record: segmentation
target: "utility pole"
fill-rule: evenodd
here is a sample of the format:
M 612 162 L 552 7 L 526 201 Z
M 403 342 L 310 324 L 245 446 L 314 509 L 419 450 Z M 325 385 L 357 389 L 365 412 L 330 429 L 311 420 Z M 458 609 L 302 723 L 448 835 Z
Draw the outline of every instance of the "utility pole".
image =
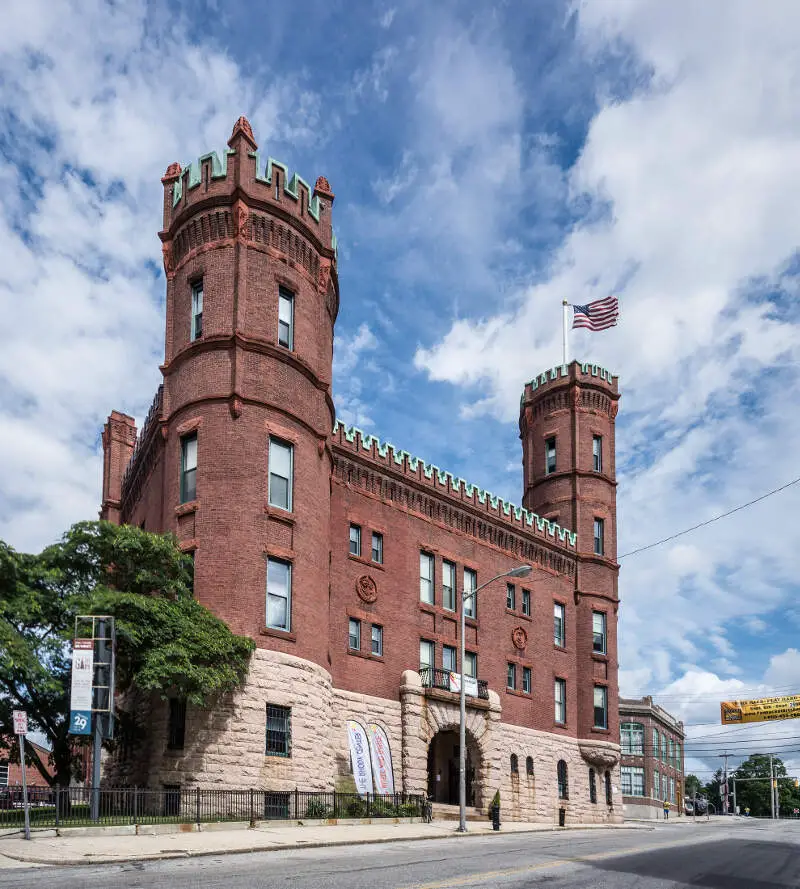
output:
M 774 784 L 773 757 L 770 753 L 770 790 L 771 812 L 771 818 L 775 819 L 775 799 Z
M 723 814 L 726 815 L 729 813 L 728 789 L 728 770 L 727 765 L 729 754 L 726 753 L 720 754 L 720 758 L 724 758 L 725 762 L 724 769 L 724 787 Z

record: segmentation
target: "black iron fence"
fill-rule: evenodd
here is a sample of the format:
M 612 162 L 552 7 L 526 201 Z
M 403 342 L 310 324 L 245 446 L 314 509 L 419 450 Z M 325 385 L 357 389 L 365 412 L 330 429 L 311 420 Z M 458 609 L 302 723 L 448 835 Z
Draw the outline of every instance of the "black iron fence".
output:
M 433 688 L 448 691 L 452 691 L 450 679 L 451 674 L 448 670 L 430 667 L 424 667 L 419 670 L 423 688 Z M 477 680 L 478 696 L 481 699 L 488 700 L 488 687 L 487 680 Z
M 369 794 L 362 797 L 354 793 L 306 791 L 297 789 L 289 791 L 210 789 L 193 789 L 168 786 L 158 790 L 142 788 L 102 788 L 98 790 L 80 787 L 55 789 L 34 787 L 28 789 L 31 827 L 45 828 L 90 825 L 114 825 L 174 823 L 201 823 L 230 821 L 293 820 L 424 817 L 425 798 L 421 795 L 399 793 L 386 795 Z M 0 830 L 21 828 L 24 816 L 22 788 L 0 788 Z M 92 801 L 96 794 L 98 818 L 92 819 Z

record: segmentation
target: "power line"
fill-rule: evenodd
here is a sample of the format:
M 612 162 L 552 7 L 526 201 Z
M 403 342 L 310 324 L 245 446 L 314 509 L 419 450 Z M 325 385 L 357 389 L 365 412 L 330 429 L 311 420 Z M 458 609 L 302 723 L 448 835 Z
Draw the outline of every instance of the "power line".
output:
M 756 498 L 732 509 L 693 526 L 650 544 L 638 548 L 617 557 L 617 561 L 661 545 L 733 514 L 755 504 L 800 482 L 800 476 L 791 481 Z

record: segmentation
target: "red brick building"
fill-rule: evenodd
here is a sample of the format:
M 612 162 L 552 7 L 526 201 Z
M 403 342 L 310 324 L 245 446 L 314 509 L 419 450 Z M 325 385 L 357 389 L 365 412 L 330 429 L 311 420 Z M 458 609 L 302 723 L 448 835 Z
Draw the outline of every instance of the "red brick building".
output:
M 349 770 L 347 720 L 382 726 L 390 743 L 396 789 L 432 793 L 442 803 L 456 800 L 458 696 L 450 690 L 449 672 L 456 671 L 459 593 L 523 563 L 534 567 L 524 582 L 497 580 L 468 606 L 465 671 L 479 681 L 467 701 L 469 801 L 484 808 L 499 787 L 507 817 L 555 820 L 563 807 L 568 821 L 620 819 L 618 757 L 616 498 L 614 432 L 619 394 L 617 379 L 601 367 L 574 363 L 546 371 L 524 386 L 520 412 L 524 489 L 519 508 L 398 448 L 337 422 L 331 392 L 334 326 L 339 306 L 336 239 L 330 223 L 334 194 L 323 176 L 313 186 L 259 152 L 247 119 L 239 119 L 223 155 L 212 152 L 184 169 L 172 163 L 164 176 L 162 247 L 167 284 L 164 377 L 141 432 L 130 416 L 114 411 L 103 430 L 104 462 L 102 518 L 174 533 L 195 561 L 194 594 L 238 632 L 258 643 L 245 687 L 212 711 L 191 711 L 178 700 L 163 706 L 150 702 L 147 742 L 132 757 L 114 764 L 115 778 L 154 786 L 182 784 L 327 789 L 347 782 Z

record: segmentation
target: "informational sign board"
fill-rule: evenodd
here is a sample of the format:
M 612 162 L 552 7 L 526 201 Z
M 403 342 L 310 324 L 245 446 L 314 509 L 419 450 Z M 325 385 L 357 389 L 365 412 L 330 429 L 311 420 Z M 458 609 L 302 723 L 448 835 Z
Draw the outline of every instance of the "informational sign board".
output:
M 796 718 L 800 718 L 800 694 L 787 696 L 737 701 L 731 701 L 721 702 L 721 724 L 725 725 L 773 721 Z
M 368 728 L 373 777 L 376 792 L 380 794 L 391 794 L 395 793 L 394 786 L 392 759 L 388 738 L 385 731 L 380 725 L 369 723 Z
M 13 718 L 14 734 L 17 735 L 26 735 L 28 731 L 28 723 L 26 711 L 13 710 L 12 714 Z
M 478 685 L 477 678 L 466 676 L 464 677 L 465 695 L 469 696 L 478 697 Z M 460 673 L 451 672 L 449 675 L 449 683 L 451 691 L 460 693 Z
M 92 639 L 75 639 L 73 645 L 69 734 L 91 735 L 92 727 L 92 708 L 94 659 L 93 644 Z
M 369 747 L 366 731 L 361 724 L 350 719 L 347 724 L 352 767 L 357 790 L 362 797 L 372 792 L 373 783 Z

